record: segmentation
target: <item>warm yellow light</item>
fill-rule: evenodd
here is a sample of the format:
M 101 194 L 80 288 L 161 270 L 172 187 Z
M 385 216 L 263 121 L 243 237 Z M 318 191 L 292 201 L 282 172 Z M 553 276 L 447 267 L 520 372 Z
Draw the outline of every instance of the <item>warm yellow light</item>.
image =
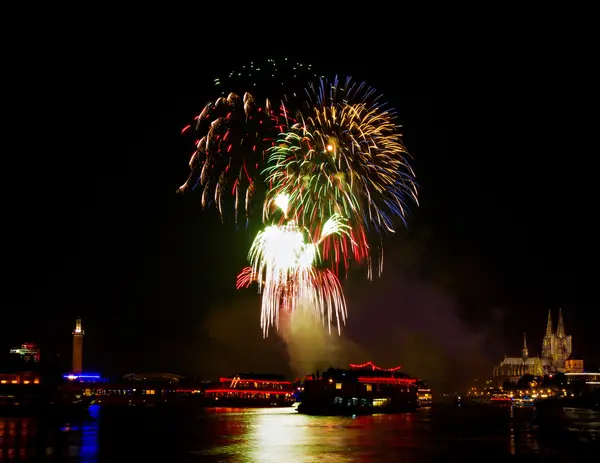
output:
M 334 148 L 332 144 L 328 144 L 326 147 L 326 149 L 328 152 L 332 152 Z
M 5 380 L 1 380 L 0 383 L 5 384 L 8 382 Z
M 23 382 L 24 384 L 28 384 L 31 382 L 28 380 L 24 380 Z
M 34 382 L 34 384 L 39 384 L 40 380 L 39 382 L 39 379 L 35 379 Z
M 285 215 L 287 215 L 287 214 L 289 207 L 290 198 L 288 194 L 278 194 L 274 201 L 276 206 L 280 208 Z
M 16 384 L 19 382 L 16 380 L 12 380 L 11 382 L 12 384 Z

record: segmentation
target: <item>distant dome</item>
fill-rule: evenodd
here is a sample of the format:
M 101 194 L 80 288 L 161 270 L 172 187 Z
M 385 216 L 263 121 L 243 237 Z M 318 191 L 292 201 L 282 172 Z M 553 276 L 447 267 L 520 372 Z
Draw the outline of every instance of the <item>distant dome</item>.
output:
M 186 378 L 183 376 L 171 373 L 130 373 L 123 376 L 123 380 L 134 381 L 157 381 L 173 383 L 177 383 L 181 380 Z

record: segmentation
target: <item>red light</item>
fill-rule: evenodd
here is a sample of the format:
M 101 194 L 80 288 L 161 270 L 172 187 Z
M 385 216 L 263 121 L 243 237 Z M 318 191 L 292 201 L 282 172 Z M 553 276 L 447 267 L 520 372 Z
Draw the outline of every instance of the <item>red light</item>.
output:
M 372 383 L 398 384 L 410 385 L 416 383 L 415 379 L 396 378 L 374 377 L 358 377 L 359 382 Z
M 376 366 L 373 362 L 370 361 L 363 364 L 350 364 L 350 367 L 354 369 L 360 369 L 368 367 L 371 367 L 373 371 L 377 370 L 381 371 L 392 372 L 397 371 L 401 369 L 401 366 L 399 366 L 392 368 L 387 369 Z
M 251 393 L 253 394 L 256 393 L 283 394 L 289 394 L 291 391 L 273 390 L 267 390 L 255 389 L 251 390 L 243 389 L 212 389 L 204 391 L 207 393 L 226 393 L 233 392 L 246 394 Z
M 236 381 L 240 383 L 247 382 L 255 382 L 265 384 L 265 383 L 278 384 L 284 384 L 291 385 L 291 381 L 264 380 L 250 379 L 240 378 Z M 233 378 L 222 377 L 218 380 L 221 382 L 231 382 L 235 379 Z

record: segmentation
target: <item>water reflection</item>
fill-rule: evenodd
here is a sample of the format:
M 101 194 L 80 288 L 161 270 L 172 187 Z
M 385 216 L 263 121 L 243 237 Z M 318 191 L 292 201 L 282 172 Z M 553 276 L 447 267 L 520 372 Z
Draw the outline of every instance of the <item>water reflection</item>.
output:
M 555 457 L 563 461 L 577 461 L 578 456 L 598 450 L 598 446 L 576 447 L 584 435 L 586 443 L 599 436 L 600 415 L 576 413 L 564 427 L 539 419 L 536 410 L 466 406 L 460 407 L 440 406 L 420 410 L 414 413 L 354 417 L 316 417 L 297 414 L 294 408 L 270 409 L 154 409 L 123 407 L 112 409 L 89 408 L 89 416 L 73 420 L 17 417 L 0 419 L 0 462 L 80 462 L 88 463 L 132 461 L 190 462 L 201 461 L 271 462 L 311 462 L 460 461 L 501 461 L 524 455 L 530 457 Z M 572 434 L 573 427 L 585 429 L 587 434 Z
M 89 416 L 82 419 L 67 421 L 46 416 L 38 417 L 0 417 L 0 462 L 8 462 L 69 461 L 87 463 L 98 463 L 98 439 L 98 410 L 91 409 Z
M 406 414 L 365 416 L 356 418 L 330 417 L 315 417 L 300 415 L 289 409 L 267 410 L 233 410 L 208 413 L 203 428 L 203 432 L 214 428 L 215 434 L 190 442 L 191 446 L 204 446 L 191 451 L 194 455 L 204 457 L 206 461 L 274 462 L 281 461 L 306 462 L 333 462 L 406 461 L 456 460 L 479 461 L 485 459 L 497 461 L 523 455 L 545 458 L 551 456 L 570 461 L 582 452 L 590 452 L 590 448 L 577 449 L 564 435 L 558 440 L 546 439 L 535 424 L 535 410 L 525 409 L 474 407 L 433 407 Z
M 100 408 L 97 404 L 89 407 L 88 411 L 91 419 L 83 422 L 82 429 L 81 442 L 79 452 L 79 461 L 82 463 L 98 463 L 99 445 L 99 420 Z
M 17 459 L 21 460 L 25 460 L 29 457 L 35 455 L 35 451 L 31 447 L 31 443 L 35 442 L 35 438 L 37 434 L 37 430 L 36 423 L 32 420 L 28 418 L 0 418 L 0 461 L 9 461 Z

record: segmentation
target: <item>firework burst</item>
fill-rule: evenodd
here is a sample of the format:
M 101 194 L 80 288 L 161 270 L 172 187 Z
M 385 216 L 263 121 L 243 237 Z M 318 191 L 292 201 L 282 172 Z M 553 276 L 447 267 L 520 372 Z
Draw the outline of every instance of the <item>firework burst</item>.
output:
M 249 93 L 244 94 L 243 99 L 234 93 L 230 93 L 227 98 L 222 97 L 215 101 L 208 103 L 196 120 L 194 134 L 206 133 L 195 144 L 195 149 L 189 163 L 191 172 L 185 183 L 179 188 L 178 192 L 184 192 L 192 188 L 200 187 L 202 207 L 205 208 L 214 203 L 222 218 L 224 214 L 224 200 L 229 197 L 233 198 L 234 220 L 238 221 L 239 212 L 243 210 L 247 219 L 250 212 L 250 205 L 257 188 L 262 186 L 259 169 L 263 163 L 265 129 L 271 122 L 271 108 L 268 100 L 262 105 L 257 104 L 255 98 Z
M 257 234 L 248 255 L 250 265 L 238 275 L 237 288 L 257 283 L 261 295 L 261 327 L 266 338 L 270 327 L 279 325 L 281 313 L 292 316 L 299 310 L 307 310 L 316 318 L 340 328 L 346 319 L 346 304 L 338 275 L 341 268 L 348 269 L 352 261 L 367 263 L 368 277 L 372 278 L 374 269 L 381 274 L 383 261 L 382 235 L 395 232 L 397 217 L 404 223 L 410 202 L 418 203 L 414 174 L 408 162 L 409 155 L 402 141 L 393 110 L 388 108 L 373 88 L 348 78 L 344 82 L 321 80 L 308 86 L 304 92 L 298 92 L 299 78 L 315 78 L 311 67 L 297 63 L 268 61 L 262 64 L 253 63 L 239 71 L 232 71 L 226 79 L 215 79 L 215 85 L 221 88 L 225 85 L 237 88 L 207 104 L 194 123 L 182 131 L 194 135 L 194 151 L 189 163 L 191 172 L 187 180 L 177 191 L 200 190 L 203 209 L 215 205 L 222 219 L 233 210 L 235 223 L 244 215 L 247 224 L 251 217 L 261 218 L 266 227 Z
M 379 242 L 382 234 L 395 231 L 394 217 L 405 219 L 408 209 L 408 200 L 418 201 L 413 171 L 407 161 L 408 155 L 395 122 L 393 112 L 369 100 L 374 92 L 369 88 L 346 81 L 345 91 L 336 90 L 326 95 L 327 82 L 323 80 L 318 90 L 313 88 L 316 105 L 307 113 L 298 115 L 299 122 L 293 123 L 286 132 L 280 134 L 274 146 L 269 149 L 269 158 L 265 172 L 268 189 L 263 215 L 265 221 L 272 215 L 273 199 L 285 194 L 296 206 L 297 220 L 300 225 L 307 228 L 311 236 L 320 236 L 323 225 L 322 218 L 336 214 L 348 218 L 350 233 L 331 235 L 323 245 L 323 259 L 333 261 L 335 268 L 341 262 L 347 268 L 352 257 L 357 261 L 369 260 L 369 277 L 371 273 L 372 246 L 380 249 Z M 383 256 L 377 254 L 380 274 Z
M 304 78 L 312 78 L 316 76 L 311 66 L 289 60 L 277 61 L 270 59 L 263 62 L 252 62 L 214 81 L 215 88 L 220 89 L 226 87 L 234 90 L 227 94 L 223 92 L 219 98 L 206 104 L 193 123 L 185 127 L 182 132 L 193 136 L 194 149 L 189 162 L 190 172 L 188 179 L 177 191 L 183 193 L 192 190 L 200 190 L 202 208 L 215 207 L 224 221 L 233 207 L 233 221 L 237 223 L 241 218 L 250 219 L 253 199 L 257 196 L 259 218 L 261 202 L 264 196 L 264 184 L 261 173 L 265 163 L 265 152 L 280 131 L 278 113 L 283 102 L 294 105 L 302 93 L 294 82 L 305 82 Z
M 341 216 L 334 214 L 322 228 L 321 235 L 317 241 L 307 240 L 303 231 L 292 218 L 281 225 L 269 225 L 256 236 L 248 256 L 251 266 L 244 269 L 238 277 L 237 287 L 247 287 L 256 281 L 262 297 L 261 324 L 264 336 L 267 336 L 269 327 L 279 325 L 279 317 L 281 312 L 293 314 L 297 309 L 308 310 L 317 318 L 328 322 L 330 327 L 335 320 L 339 332 L 346 317 L 346 306 L 341 285 L 336 275 L 328 269 L 322 269 L 315 267 L 320 261 L 319 245 L 330 236 L 348 234 L 349 227 Z M 275 200 L 286 217 L 290 199 L 282 195 Z

